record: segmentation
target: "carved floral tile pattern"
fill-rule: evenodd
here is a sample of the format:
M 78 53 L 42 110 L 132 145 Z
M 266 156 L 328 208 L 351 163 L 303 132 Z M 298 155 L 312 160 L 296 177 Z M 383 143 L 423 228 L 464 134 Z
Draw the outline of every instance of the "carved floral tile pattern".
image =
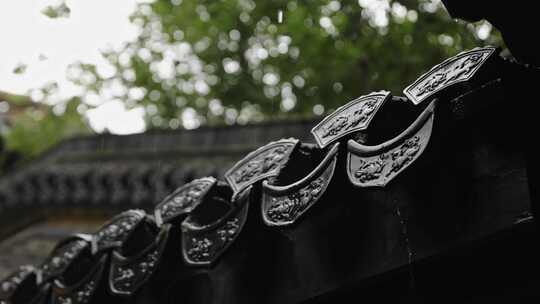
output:
M 85 284 L 78 290 L 72 294 L 63 296 L 58 296 L 55 301 L 60 304 L 83 304 L 88 303 L 95 290 L 96 286 L 96 282 L 92 280 Z
M 337 109 L 336 111 L 329 115 L 312 129 L 312 133 L 320 147 L 324 147 L 344 136 L 354 132 L 365 130 L 379 109 L 390 96 L 390 92 L 382 91 L 372 93 L 358 98 Z
M 121 256 L 118 251 L 114 251 L 111 258 L 111 269 L 109 275 L 109 284 L 110 290 L 113 294 L 126 295 L 131 295 L 147 281 L 153 275 L 156 270 L 166 245 L 168 238 L 168 228 L 164 229 L 156 236 L 156 241 L 151 244 L 138 255 L 130 258 Z
M 155 208 L 156 220 L 160 224 L 163 222 L 167 222 L 182 214 L 185 214 L 190 212 L 202 201 L 204 196 L 211 188 L 215 184 L 216 180 L 210 176 L 205 178 L 197 179 L 181 187 L 169 196 Z
M 273 197 L 271 200 L 271 204 L 266 212 L 267 218 L 274 222 L 289 222 L 294 220 L 297 216 L 308 208 L 310 204 L 314 202 L 319 197 L 322 192 L 324 181 L 321 177 L 312 182 L 306 187 L 301 189 L 297 192 L 281 197 Z
M 88 244 L 85 240 L 76 239 L 55 250 L 47 260 L 41 265 L 40 270 L 41 271 L 43 280 L 47 280 L 52 277 L 59 275 L 73 260 L 78 254 L 88 246 Z
M 396 146 L 385 152 L 379 154 L 368 156 L 363 156 L 349 151 L 347 168 L 349 178 L 354 185 L 361 187 L 383 187 L 414 162 L 422 153 L 428 144 L 431 134 L 433 123 L 433 113 L 417 132 L 404 140 Z
M 410 85 L 404 89 L 404 93 L 414 104 L 418 104 L 440 91 L 446 88 L 461 82 L 468 81 L 480 68 L 494 52 L 496 48 L 490 47 L 479 48 L 464 52 L 448 59 L 433 68 Z
M 212 227 L 208 227 L 201 229 L 193 229 L 190 223 L 183 224 L 182 229 L 183 248 L 182 249 L 185 262 L 191 265 L 208 265 L 216 261 L 218 257 L 222 255 L 238 236 L 243 227 L 247 217 L 248 208 L 248 204 L 246 201 L 234 214 L 230 214 L 228 218 L 216 226 Z
M 6 278 L 0 281 L 0 297 L 7 297 L 14 292 L 27 276 L 36 270 L 31 266 L 20 266 L 18 270 L 12 273 Z
M 157 266 L 161 253 L 159 249 L 157 248 L 146 254 L 140 259 L 131 263 L 127 263 L 122 265 L 113 262 L 111 269 L 110 286 L 114 293 L 123 294 L 132 294 L 154 271 Z
M 215 244 L 207 238 L 199 238 L 193 237 L 190 242 L 191 242 L 190 248 L 186 251 L 186 255 L 188 256 L 190 260 L 196 262 L 200 262 L 210 260 L 210 252 Z
M 119 246 L 124 241 L 140 222 L 144 219 L 145 215 L 144 211 L 136 210 L 128 210 L 114 217 L 110 222 L 106 224 L 95 234 L 93 242 L 93 253 L 107 248 Z
M 286 163 L 290 154 L 299 140 L 294 139 L 284 139 L 270 143 L 252 152 L 238 162 L 230 169 L 225 173 L 225 177 L 228 182 L 236 193 L 238 193 L 254 183 L 260 180 L 276 175 L 281 167 Z
M 101 280 L 106 260 L 103 256 L 91 271 L 89 276 L 88 276 L 78 283 L 76 287 L 60 287 L 59 282 L 55 280 L 51 303 L 66 304 L 85 304 L 89 302 L 94 295 Z
M 284 191 L 279 194 L 271 192 L 267 190 L 263 191 L 262 206 L 264 222 L 270 225 L 280 226 L 294 223 L 303 214 L 318 201 L 325 191 L 331 180 L 335 169 L 337 159 L 335 155 L 332 160 L 328 163 L 322 173 L 306 184 L 298 189 Z

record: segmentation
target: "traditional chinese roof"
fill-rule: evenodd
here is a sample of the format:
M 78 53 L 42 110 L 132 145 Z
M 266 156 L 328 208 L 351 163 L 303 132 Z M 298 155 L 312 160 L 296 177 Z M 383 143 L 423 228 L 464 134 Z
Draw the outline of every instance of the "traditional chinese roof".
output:
M 454 304 L 502 292 L 505 299 L 522 293 L 538 298 L 537 288 L 520 288 L 537 282 L 538 259 L 537 232 L 533 216 L 538 209 L 534 190 L 536 169 L 525 156 L 530 154 L 529 145 L 517 146 L 507 138 L 519 139 L 522 131 L 521 117 L 511 117 L 500 109 L 515 97 L 508 94 L 516 85 L 512 64 L 487 55 L 493 47 L 463 52 L 439 64 L 405 89 L 406 98 L 359 99 L 341 108 L 312 129 L 318 144 L 275 139 L 293 137 L 309 141 L 310 122 L 230 128 L 208 128 L 179 133 L 150 133 L 135 137 L 99 137 L 62 145 L 5 179 L 14 183 L 4 186 L 4 220 L 15 211 L 33 216 L 77 208 L 85 210 L 131 208 L 156 210 L 148 217 L 143 210 L 126 211 L 112 218 L 92 235 L 75 236 L 86 245 L 79 255 L 91 261 L 85 271 L 74 272 L 77 281 L 54 281 L 53 296 L 59 299 L 112 299 L 111 294 L 135 294 L 137 287 L 146 288 L 156 295 L 176 300 L 190 292 L 201 298 L 216 297 L 207 286 L 229 291 L 218 296 L 226 302 L 241 303 L 232 299 L 263 299 L 270 303 L 336 303 L 341 298 L 373 295 L 394 302 L 437 302 L 441 295 Z M 14 273 L 6 298 L 29 289 L 16 278 L 38 277 L 42 272 L 29 270 Z M 233 188 L 212 178 L 201 178 L 176 190 L 156 207 L 155 203 L 180 183 L 210 174 L 221 179 L 224 171 L 243 155 L 247 156 L 225 173 Z M 113 256 L 108 277 L 104 275 L 107 254 Z M 163 289 L 163 278 L 177 283 Z M 49 281 L 34 279 L 33 284 L 43 286 Z M 375 110 L 386 99 L 385 109 Z M 259 184 L 258 176 L 269 177 Z M 162 241 L 175 232 L 169 242 Z
M 99 135 L 75 138 L 64 141 L 35 160 L 0 178 L 0 227 L 13 228 L 19 226 L 8 219 L 12 211 L 22 212 L 27 220 L 31 221 L 45 212 L 61 212 L 71 210 L 104 210 L 109 214 L 128 208 L 150 208 L 179 186 L 199 177 L 212 176 L 223 178 L 223 173 L 236 161 L 249 152 L 271 141 L 287 137 L 294 137 L 304 141 L 312 141 L 309 132 L 316 121 L 306 121 L 265 123 L 241 126 L 203 127 L 195 130 L 151 131 L 140 134 L 123 136 L 111 135 Z M 3 234 L 9 234 L 8 230 L 1 228 Z

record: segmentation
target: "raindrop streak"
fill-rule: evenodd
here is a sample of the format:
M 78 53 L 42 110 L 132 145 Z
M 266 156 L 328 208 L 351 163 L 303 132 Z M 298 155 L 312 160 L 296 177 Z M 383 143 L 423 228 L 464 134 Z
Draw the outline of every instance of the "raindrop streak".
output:
M 413 260 L 413 254 L 408 236 L 407 225 L 407 221 L 403 216 L 400 211 L 399 205 L 397 208 L 396 206 L 396 213 L 400 221 L 400 223 L 402 227 L 402 233 L 404 237 L 405 244 L 408 255 L 409 272 L 410 278 L 410 286 L 414 291 L 415 287 L 415 280 L 413 266 L 412 264 Z
M 278 10 L 278 14 L 277 18 L 278 20 L 278 24 L 281 24 L 283 21 L 283 12 L 282 10 Z M 272 98 L 272 111 L 271 118 L 274 118 L 272 117 L 274 113 L 274 101 Z

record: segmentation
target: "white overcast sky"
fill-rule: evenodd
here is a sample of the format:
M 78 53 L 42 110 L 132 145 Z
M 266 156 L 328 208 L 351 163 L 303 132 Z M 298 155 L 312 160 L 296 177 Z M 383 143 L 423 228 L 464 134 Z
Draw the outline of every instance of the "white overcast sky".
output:
M 69 0 L 65 2 L 71 10 L 70 18 L 51 19 L 40 13 L 46 6 L 59 3 L 59 0 L 0 0 L 0 90 L 20 94 L 27 94 L 32 89 L 36 89 L 49 82 L 56 81 L 59 85 L 58 98 L 62 99 L 79 94 L 80 90 L 66 79 L 66 69 L 69 64 L 79 61 L 97 64 L 98 68 L 106 65 L 99 51 L 111 47 L 116 48 L 126 41 L 134 39 L 138 32 L 136 27 L 130 23 L 128 17 L 133 11 L 138 0 Z M 94 111 L 89 111 L 88 116 L 92 128 L 99 132 L 107 128 L 113 133 L 124 134 L 144 131 L 143 112 L 140 108 L 127 111 L 120 102 L 108 101 Z M 29 66 L 24 74 L 14 74 L 13 69 L 21 63 Z

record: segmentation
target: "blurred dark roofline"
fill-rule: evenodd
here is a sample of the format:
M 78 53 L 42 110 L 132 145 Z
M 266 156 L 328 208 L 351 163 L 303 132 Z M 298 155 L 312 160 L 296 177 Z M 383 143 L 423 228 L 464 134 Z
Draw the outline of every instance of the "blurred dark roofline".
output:
M 189 145 L 190 149 L 204 148 L 208 147 L 215 148 L 216 144 L 222 147 L 245 146 L 255 147 L 263 145 L 269 141 L 287 137 L 294 137 L 307 142 L 314 142 L 308 131 L 321 119 L 315 118 L 306 118 L 304 119 L 288 120 L 282 119 L 245 124 L 204 126 L 194 129 L 151 129 L 141 133 L 125 135 L 120 135 L 107 133 L 77 136 L 66 139 L 49 149 L 39 156 L 32 162 L 49 161 L 64 152 L 87 151 L 118 151 L 134 149 L 139 150 L 152 150 L 157 153 L 161 151 L 170 150 L 174 147 Z M 165 136 L 168 140 L 177 140 L 176 144 L 164 140 Z M 228 138 L 217 138 L 211 134 L 224 136 Z

